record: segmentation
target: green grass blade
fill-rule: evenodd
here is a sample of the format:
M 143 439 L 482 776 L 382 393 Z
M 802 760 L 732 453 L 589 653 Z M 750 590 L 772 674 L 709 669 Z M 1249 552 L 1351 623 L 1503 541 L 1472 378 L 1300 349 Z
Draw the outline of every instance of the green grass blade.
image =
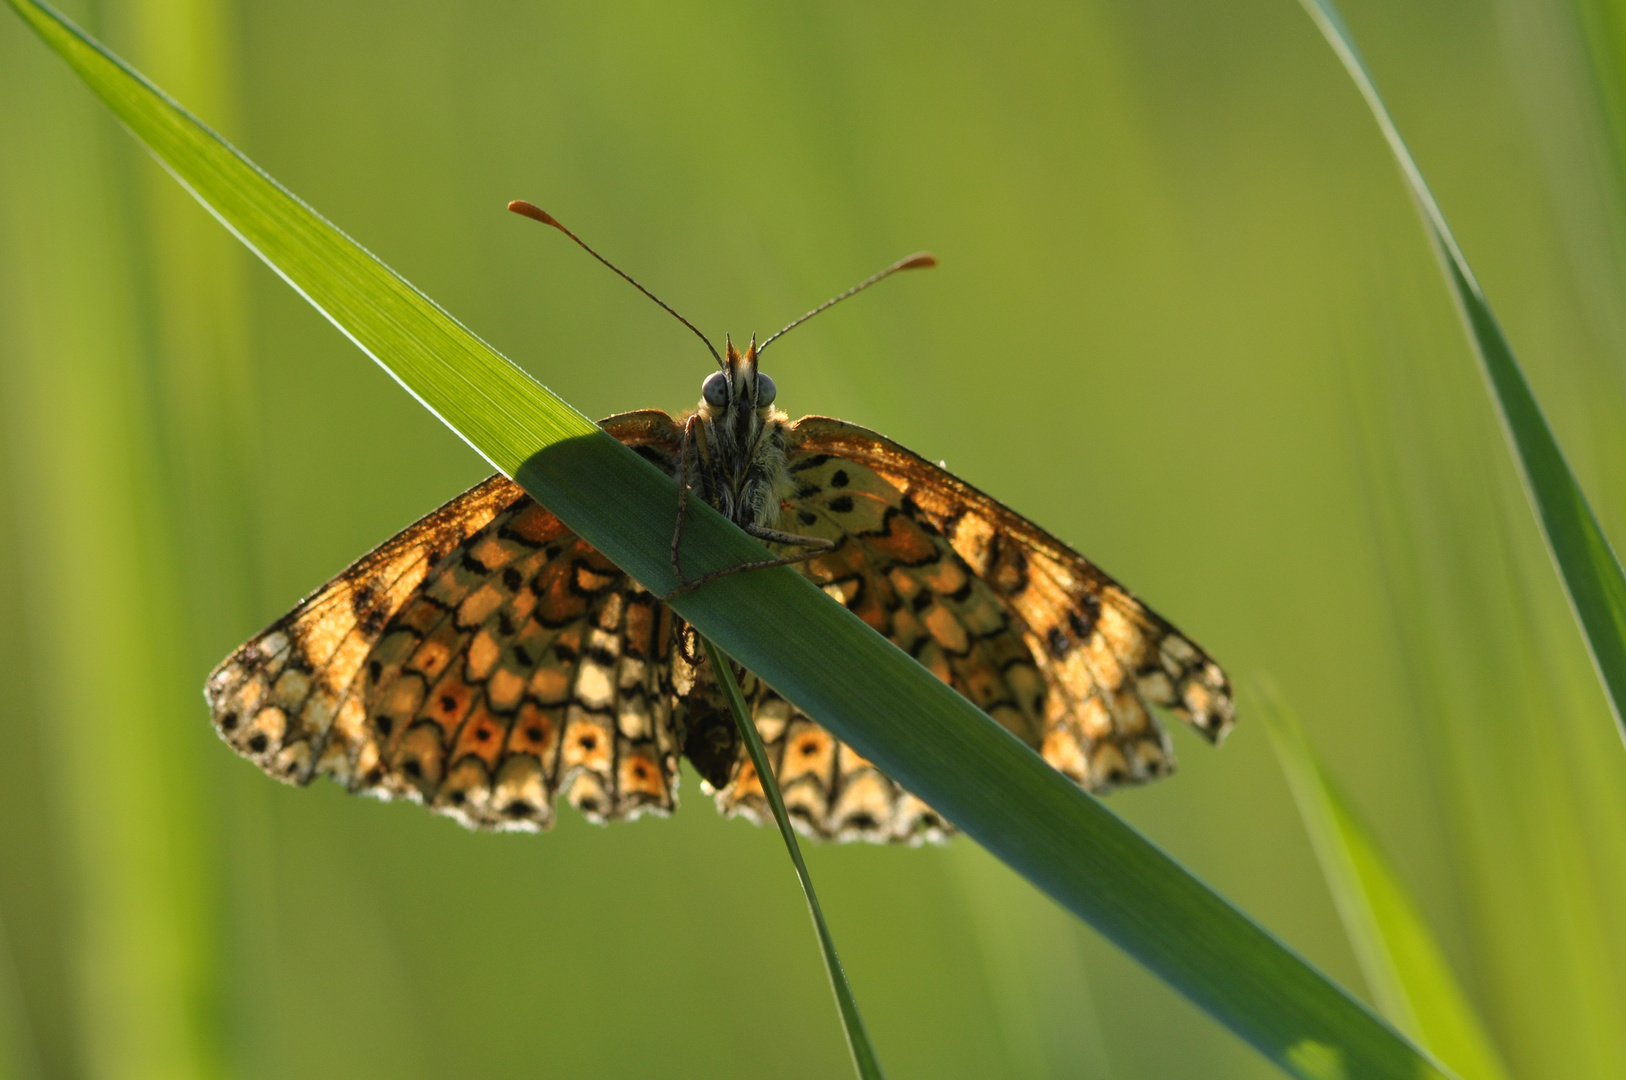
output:
M 726 578 L 680 598 L 673 606 L 701 632 L 1000 858 L 1282 1067 L 1303 1078 L 1448 1076 L 1404 1037 L 915 662 L 793 570 L 782 568 Z M 677 507 L 675 483 L 550 393 L 307 207 L 132 70 L 50 9 L 28 0 L 8 2 L 210 212 L 471 446 L 525 487 L 573 529 L 652 590 L 666 591 L 675 584 L 666 560 Z M 767 552 L 710 508 L 694 504 L 684 543 L 692 574 L 765 556 Z
M 883 1080 L 884 1075 L 869 1038 L 825 919 L 763 744 L 726 655 L 709 640 L 705 639 L 707 652 L 746 746 L 789 854 L 809 908 L 856 1069 L 862 1080 Z
M 1577 482 L 1526 378 L 1422 174 L 1379 95 L 1372 76 L 1331 0 L 1300 0 L 1344 64 L 1371 109 L 1417 203 L 1490 388 L 1528 494 L 1604 688 L 1622 738 L 1626 740 L 1626 575 Z
M 1274 746 L 1343 923 L 1379 1010 L 1398 1026 L 1415 1035 L 1464 1080 L 1508 1080 L 1509 1075 L 1480 1018 L 1458 982 L 1427 922 L 1372 837 L 1329 781 L 1308 744 L 1296 717 L 1269 688 L 1255 694 Z

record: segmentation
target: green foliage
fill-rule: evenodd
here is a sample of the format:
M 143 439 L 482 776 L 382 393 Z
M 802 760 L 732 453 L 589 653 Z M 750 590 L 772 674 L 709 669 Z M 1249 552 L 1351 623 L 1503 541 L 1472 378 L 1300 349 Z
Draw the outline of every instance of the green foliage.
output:
M 856 1069 L 862 1080 L 881 1080 L 884 1074 L 869 1038 L 814 888 L 764 746 L 727 657 L 707 639 L 705 646 L 752 762 L 760 779 L 776 825 L 784 841 L 808 905 Z
M 1508 1073 L 1428 925 L 1400 879 L 1367 830 L 1332 785 L 1308 745 L 1296 716 L 1269 690 L 1254 695 L 1276 751 L 1368 985 L 1382 1013 L 1432 1051 L 1463 1080 L 1506 1080 Z
M 1234 675 L 1272 669 L 1302 711 L 1321 767 L 1412 899 L 1512 1077 L 1625 1074 L 1626 769 L 1605 700 L 1436 266 L 1371 118 L 1294 5 L 963 3 L 509 5 L 477 14 L 427 3 L 76 0 L 69 13 L 585 412 L 690 404 L 709 362 L 678 327 L 561 243 L 552 247 L 500 208 L 517 195 L 541 202 L 709 331 L 770 329 L 904 251 L 932 247 L 941 269 L 843 308 L 775 346 L 782 404 L 880 428 L 959 472 L 1086 551 L 1227 662 Z M 849 1067 L 778 836 L 718 819 L 687 781 L 677 818 L 597 831 L 568 814 L 546 839 L 471 837 L 418 811 L 271 785 L 210 735 L 196 687 L 215 660 L 357 554 L 475 479 L 486 468 L 200 212 L 18 20 L 0 22 L 0 475 L 0 604 L 0 925 L 0 1041 L 16 1075 L 440 1076 L 469 1071 L 828 1077 Z M 1619 17 L 1607 4 L 1353 5 L 1347 12 L 1607 535 L 1626 529 L 1626 259 L 1622 258 Z M 891 1076 L 1269 1077 L 1275 1067 L 972 843 L 918 851 L 810 848 L 804 854 Z M 1346 986 L 1362 977 L 1256 715 L 1217 754 L 1184 737 L 1175 780 L 1111 797 L 1110 806 Z M 1312 1040 L 1286 1051 L 1306 1075 L 1336 1073 L 1338 1055 Z
M 1326 1070 L 1305 1066 L 1304 1048 L 1361 1076 L 1426 1076 L 1433 1068 L 1410 1045 L 1289 950 L 1056 772 L 951 689 L 793 571 L 782 569 L 728 578 L 673 602 L 683 616 L 863 755 L 1290 1071 L 1317 1077 Z M 433 412 L 619 565 L 660 592 L 676 585 L 665 562 L 673 526 L 674 484 L 494 352 L 82 33 L 44 8 L 17 0 L 13 6 L 206 207 Z M 717 514 L 700 509 L 688 531 L 698 572 L 767 556 Z M 771 623 L 782 629 L 766 637 L 757 628 Z
M 1303 0 L 1372 110 L 1417 203 L 1491 389 L 1534 508 L 1608 695 L 1620 735 L 1626 741 L 1626 575 L 1574 476 L 1524 374 L 1424 178 L 1388 112 L 1356 47 L 1331 0 Z

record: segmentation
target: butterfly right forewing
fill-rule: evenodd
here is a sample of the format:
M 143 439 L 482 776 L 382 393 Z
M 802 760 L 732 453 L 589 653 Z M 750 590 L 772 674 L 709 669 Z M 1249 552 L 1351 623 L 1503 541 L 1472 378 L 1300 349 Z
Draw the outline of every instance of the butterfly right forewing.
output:
M 1042 735 L 1035 745 L 1054 766 L 1095 791 L 1157 777 L 1173 767 L 1172 746 L 1146 704 L 1166 705 L 1214 742 L 1223 737 L 1233 722 L 1234 710 L 1227 678 L 1210 657 L 1082 556 L 1024 518 L 939 467 L 872 431 L 831 418 L 807 417 L 794 424 L 789 438 L 801 460 L 848 462 L 876 475 L 896 492 L 898 517 L 916 521 L 953 551 L 957 563 L 987 585 L 1020 633 L 1044 686 Z M 951 612 L 976 637 L 975 619 L 993 628 L 997 615 L 985 608 L 979 613 Z M 1020 673 L 1023 663 L 1012 658 L 1009 671 Z M 866 540 L 871 549 L 885 544 L 877 538 Z M 1006 727 L 1021 733 L 1016 722 L 1002 720 Z M 977 701 L 999 720 L 999 710 Z

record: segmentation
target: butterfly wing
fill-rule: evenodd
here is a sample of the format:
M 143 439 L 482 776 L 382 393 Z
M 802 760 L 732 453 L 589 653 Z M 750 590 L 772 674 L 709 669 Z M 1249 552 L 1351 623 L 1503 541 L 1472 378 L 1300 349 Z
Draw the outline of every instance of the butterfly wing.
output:
M 1234 721 L 1229 681 L 1214 660 L 1083 557 L 1046 532 L 936 465 L 867 429 L 824 417 L 806 417 L 787 432 L 787 456 L 799 486 L 782 519 L 782 528 L 835 540 L 837 547 L 802 564 L 805 574 L 1044 755 L 1050 763 L 1093 792 L 1163 776 L 1174 767 L 1173 748 L 1148 703 L 1168 707 L 1212 741 L 1219 742 Z M 868 839 L 909 839 L 932 834 L 939 825 L 899 788 L 870 780 L 867 763 L 825 734 L 796 737 L 815 725 L 787 704 L 759 704 L 768 731 L 787 732 L 776 761 L 799 761 L 795 746 L 822 747 L 804 757 L 825 798 L 808 800 L 803 819 L 816 836 L 856 832 Z M 725 809 L 761 812 L 748 771 L 720 796 Z M 838 814 L 849 773 L 868 790 L 865 809 Z
M 303 784 L 324 773 L 368 795 L 420 801 L 470 827 L 533 830 L 548 827 L 559 792 L 594 820 L 626 818 L 675 806 L 678 748 L 673 726 L 669 655 L 674 632 L 671 611 L 507 479 L 498 475 L 469 490 L 362 558 L 221 664 L 209 677 L 206 693 L 218 732 L 236 750 L 281 780 Z M 610 433 L 659 460 L 675 450 L 675 429 L 665 413 L 643 412 L 606 420 Z
M 766 819 L 761 789 L 690 627 L 500 475 L 474 487 L 364 557 L 222 663 L 205 688 L 217 729 L 236 750 L 287 783 L 329 774 L 359 792 L 423 802 L 473 828 L 546 829 L 559 793 L 596 821 L 673 808 L 680 749 L 695 765 L 725 812 Z M 1168 705 L 1217 742 L 1231 723 L 1230 687 L 1213 661 L 1075 552 L 992 499 L 878 434 L 838 421 L 810 416 L 789 428 L 786 450 L 799 489 L 784 507 L 783 529 L 831 539 L 834 548 L 801 565 L 805 574 L 1092 791 L 1155 777 L 1172 767 L 1172 749 L 1145 702 Z M 754 677 L 741 672 L 759 729 L 798 825 L 815 838 L 918 842 L 943 836 L 950 828 L 932 811 Z M 666 413 L 650 410 L 608 418 L 605 429 L 670 474 L 681 450 L 681 432 Z

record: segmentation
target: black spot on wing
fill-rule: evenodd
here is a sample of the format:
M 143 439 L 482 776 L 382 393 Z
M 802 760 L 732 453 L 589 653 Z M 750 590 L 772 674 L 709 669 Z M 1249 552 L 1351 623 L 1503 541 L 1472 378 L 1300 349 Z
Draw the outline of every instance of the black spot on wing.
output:
M 1081 639 L 1088 638 L 1093 631 L 1099 615 L 1100 605 L 1099 598 L 1093 595 L 1085 595 L 1080 602 L 1079 607 L 1068 613 L 1069 623 L 1075 634 Z

